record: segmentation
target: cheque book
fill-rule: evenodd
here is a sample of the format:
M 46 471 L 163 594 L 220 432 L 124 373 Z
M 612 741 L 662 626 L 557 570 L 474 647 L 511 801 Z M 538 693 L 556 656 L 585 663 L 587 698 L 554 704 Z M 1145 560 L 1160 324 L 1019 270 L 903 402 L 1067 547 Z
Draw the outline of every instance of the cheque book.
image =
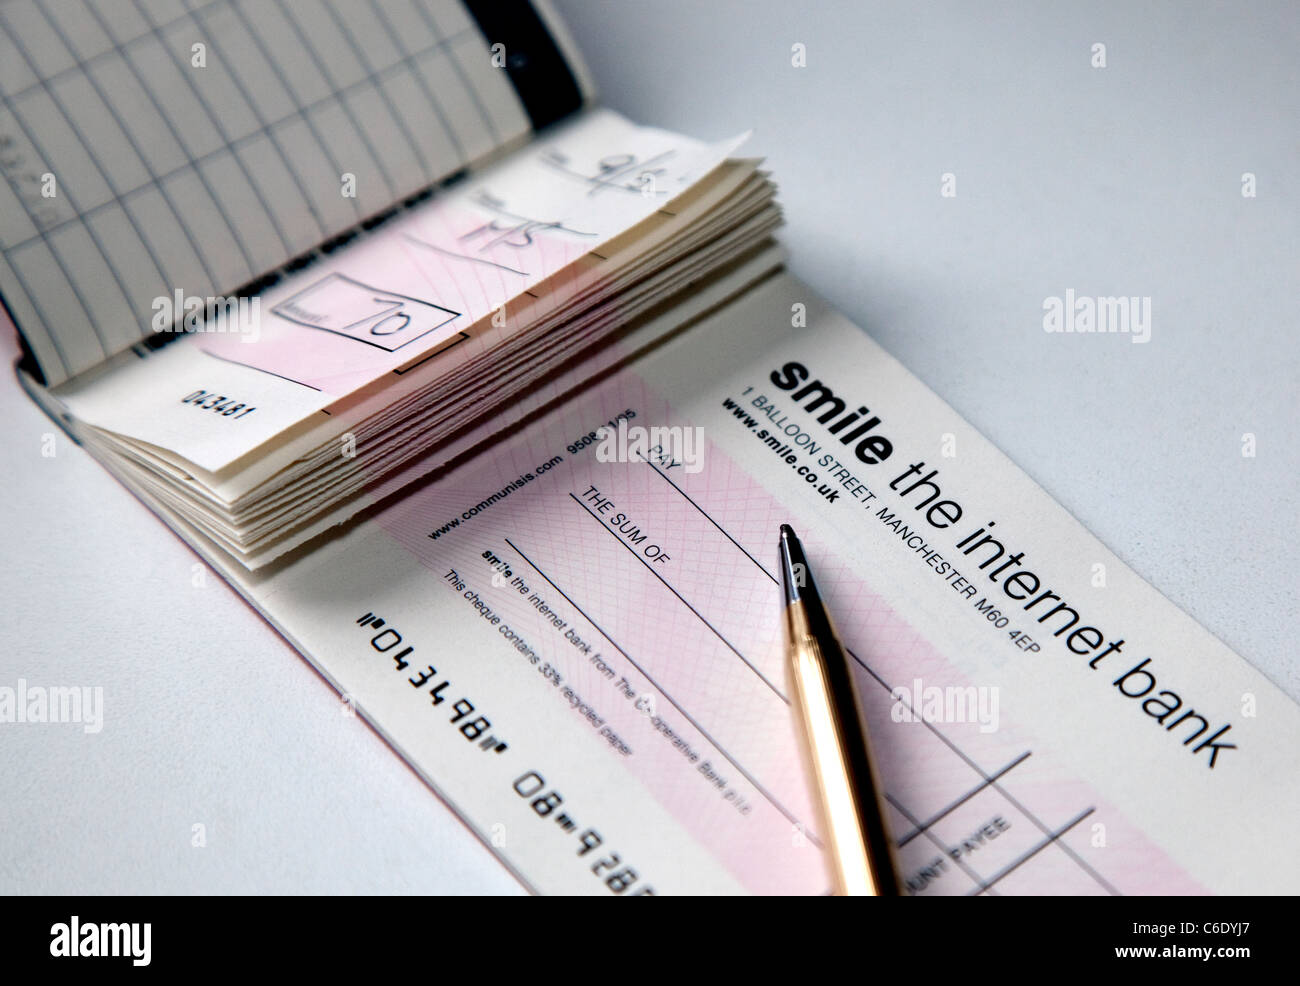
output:
M 44 228 L 44 263 L 28 264 L 7 226 L 3 290 L 32 350 L 20 373 L 33 398 L 216 570 L 340 692 L 340 712 L 362 716 L 460 816 L 529 891 L 614 896 L 708 893 L 822 894 L 831 887 L 822 832 L 803 769 L 786 667 L 777 531 L 796 528 L 862 696 L 903 891 L 916 895 L 1292 893 L 1300 863 L 1286 848 L 1300 801 L 1300 708 L 1267 678 L 1152 588 L 921 381 L 782 267 L 770 187 L 752 162 L 588 108 L 531 138 L 530 116 L 492 125 L 522 143 L 509 151 L 461 130 L 460 145 L 496 158 L 336 248 L 320 245 L 264 292 L 258 341 L 195 330 L 159 347 L 142 325 L 123 351 L 75 360 L 92 335 L 76 296 L 114 284 L 96 236 L 134 254 L 111 209 Z M 485 74 L 501 28 L 483 29 L 477 5 L 381 5 L 408 51 L 436 35 L 443 81 L 471 80 L 485 113 L 529 103 L 509 73 L 556 63 L 539 55 Z M 302 140 L 331 123 L 359 137 L 405 105 L 382 74 L 291 119 Z M 308 72 L 348 11 L 296 24 L 289 2 L 257 30 L 284 33 L 274 51 L 322 86 L 379 64 L 375 50 L 349 75 Z M 147 201 L 240 177 L 243 144 L 143 194 Z M 250 7 L 209 4 L 208 69 L 223 35 Z M 579 88 L 586 75 L 551 14 L 532 6 Z M 33 85 L 1 51 L 16 112 Z M 238 243 L 279 243 L 269 217 L 264 227 L 210 259 L 232 264 Z M 23 36 L 52 44 L 61 9 L 29 6 L 50 23 Z M 383 182 L 359 153 L 328 168 Z M 287 135 L 248 170 L 265 175 L 293 145 Z M 158 256 L 184 256 L 187 225 L 161 223 L 178 235 Z M 133 25 L 155 55 L 168 25 Z M 412 352 L 396 345 L 397 321 L 424 333 Z M 12 44 L 13 6 L 0 8 L 0 42 Z M 189 84 L 172 77 L 157 101 L 183 98 Z M 457 37 L 474 44 L 464 59 L 441 61 Z M 295 184 L 261 195 L 282 209 Z M 395 182 L 397 142 L 381 158 Z M 448 127 L 474 128 L 444 106 Z
M 250 572 L 92 445 L 87 446 L 249 601 L 340 692 L 340 711 L 364 717 L 459 814 L 526 889 L 545 894 L 823 894 L 831 888 L 822 833 L 803 767 L 786 668 L 780 567 L 772 532 L 795 525 L 849 658 L 868 723 L 904 892 L 920 895 L 1291 893 L 1300 875 L 1296 854 L 1282 852 L 1300 804 L 1300 708 L 1269 680 L 1146 583 L 936 395 L 801 282 L 759 257 L 724 282 L 693 293 L 690 306 L 655 315 L 681 328 L 656 346 L 639 346 L 664 328 L 641 321 L 624 343 L 639 354 L 615 364 L 604 348 L 562 371 L 582 386 L 528 394 L 509 410 L 508 428 L 481 421 L 451 466 L 399 488 L 356 521 L 273 564 Z M 956 458 L 939 454 L 945 434 L 962 450 Z
M 249 570 L 269 564 L 371 506 L 378 485 L 403 484 L 446 463 L 454 438 L 498 417 L 525 393 L 554 385 L 559 370 L 597 349 L 618 347 L 632 325 L 690 292 L 766 256 L 781 213 L 760 162 L 731 156 L 744 137 L 711 144 L 634 123 L 593 104 L 588 74 L 546 3 L 409 0 L 290 2 L 252 6 L 224 0 L 188 7 L 80 8 L 36 0 L 0 12 L 0 130 L 7 181 L 0 190 L 0 296 L 24 340 L 23 382 L 77 426 L 82 441 Z M 672 320 L 648 320 L 669 332 Z

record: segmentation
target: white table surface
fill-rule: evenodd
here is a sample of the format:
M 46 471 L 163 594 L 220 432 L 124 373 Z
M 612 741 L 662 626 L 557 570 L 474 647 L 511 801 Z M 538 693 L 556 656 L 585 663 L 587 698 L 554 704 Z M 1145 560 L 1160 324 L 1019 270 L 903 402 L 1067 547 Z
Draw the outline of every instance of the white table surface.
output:
M 622 3 L 558 0 L 607 104 L 637 119 L 711 139 L 753 127 L 749 152 L 766 157 L 782 189 L 791 269 L 854 319 L 1013 458 L 1128 563 L 1297 699 L 1300 693 L 1297 635 L 1300 344 L 1296 327 L 1300 16 L 1293 4 L 1106 4 L 1087 10 L 1036 4 Z M 0 892 L 520 892 L 482 845 L 298 655 L 217 578 L 195 586 L 192 553 L 60 432 L 54 458 L 42 456 L 43 436 L 55 430 L 6 373 L 0 377 L 0 478 L 6 498 L 0 590 L 8 611 L 0 654 L 0 682 L 103 687 L 106 725 L 94 736 L 73 725 L 0 724 Z M 1151 296 L 1152 341 L 1137 346 L 1124 336 L 1053 336 L 1042 331 L 1042 301 L 1069 288 L 1090 296 Z M 1241 197 L 1242 172 L 1257 175 L 1257 198 Z M 940 197 L 942 174 L 956 175 L 956 198 Z M 1091 68 L 1091 47 L 1106 44 L 1106 68 Z M 807 67 L 791 67 L 792 44 L 806 45 Z M 1244 432 L 1256 435 L 1256 457 L 1240 455 Z

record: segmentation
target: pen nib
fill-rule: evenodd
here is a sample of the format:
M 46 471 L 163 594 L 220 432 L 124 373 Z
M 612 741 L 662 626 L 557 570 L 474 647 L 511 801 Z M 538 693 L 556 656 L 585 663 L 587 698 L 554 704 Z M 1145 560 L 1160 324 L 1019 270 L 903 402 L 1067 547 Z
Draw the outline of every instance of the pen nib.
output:
M 780 530 L 780 538 L 779 547 L 784 597 L 787 606 L 799 601 L 802 592 L 809 584 L 809 573 L 806 559 L 801 543 L 790 525 L 782 524 Z

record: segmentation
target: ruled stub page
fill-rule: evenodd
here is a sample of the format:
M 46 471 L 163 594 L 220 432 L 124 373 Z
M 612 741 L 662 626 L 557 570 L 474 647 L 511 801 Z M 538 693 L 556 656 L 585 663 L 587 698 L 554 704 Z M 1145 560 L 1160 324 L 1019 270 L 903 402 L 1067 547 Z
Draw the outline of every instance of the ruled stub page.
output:
M 0 289 L 49 386 L 77 375 L 152 333 L 156 299 L 179 292 L 198 297 L 231 294 L 303 253 L 523 137 L 537 124 L 518 90 L 519 76 L 496 60 L 475 4 L 448 0 L 126 0 L 110 7 L 78 0 L 15 0 L 0 7 Z M 545 25 L 529 4 L 516 5 L 533 23 Z

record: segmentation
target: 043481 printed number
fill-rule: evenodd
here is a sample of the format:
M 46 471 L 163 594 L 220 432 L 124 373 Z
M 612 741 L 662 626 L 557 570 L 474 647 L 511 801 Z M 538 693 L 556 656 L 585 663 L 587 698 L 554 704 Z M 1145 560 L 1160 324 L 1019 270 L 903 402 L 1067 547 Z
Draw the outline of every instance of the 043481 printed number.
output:
M 235 398 L 202 390 L 197 390 L 181 399 L 181 403 L 207 410 L 211 410 L 226 417 L 241 418 L 251 413 L 257 408 L 243 403 L 237 402 Z

